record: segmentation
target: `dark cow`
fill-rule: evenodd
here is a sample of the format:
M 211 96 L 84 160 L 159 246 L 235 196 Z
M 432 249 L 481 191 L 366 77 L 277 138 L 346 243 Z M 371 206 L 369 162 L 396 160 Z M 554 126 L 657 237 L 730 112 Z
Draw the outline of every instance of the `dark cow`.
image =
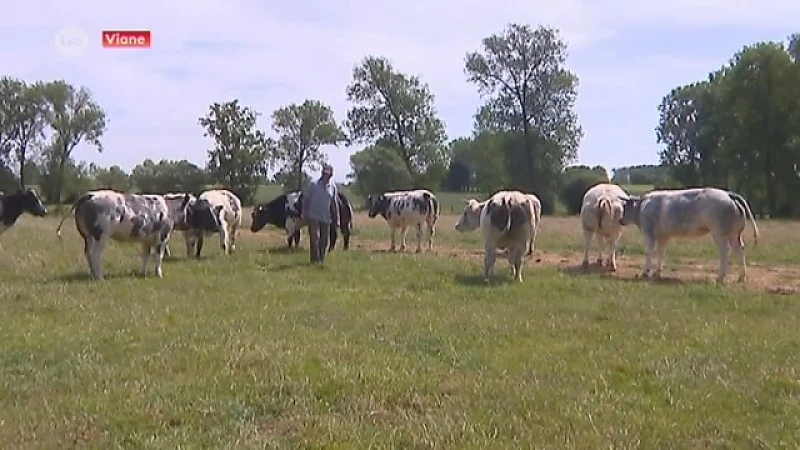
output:
M 137 242 L 141 244 L 141 274 L 145 276 L 152 249 L 155 248 L 155 273 L 159 278 L 163 277 L 162 266 L 166 245 L 172 233 L 174 226 L 167 203 L 162 195 L 149 195 L 126 194 L 111 190 L 98 190 L 88 192 L 80 196 L 70 210 L 74 212 L 76 228 L 84 240 L 84 252 L 92 277 L 97 280 L 103 279 L 100 257 L 109 240 L 124 242 Z M 68 214 L 63 217 L 56 231 L 58 237 L 61 237 L 61 228 Z
M 382 216 L 390 226 L 391 234 L 391 242 L 390 251 L 395 251 L 396 245 L 396 230 L 400 227 L 401 237 L 401 251 L 405 250 L 406 246 L 405 241 L 407 229 L 412 226 L 416 228 L 417 243 L 416 252 L 421 252 L 422 225 L 426 223 L 428 231 L 428 250 L 432 249 L 435 232 L 435 224 L 439 215 L 439 203 L 435 195 L 428 190 L 420 189 L 420 190 L 388 192 L 376 196 L 370 195 L 368 199 L 369 207 L 368 218 L 374 218 L 378 215 Z
M 6 194 L 0 193 L 0 235 L 12 227 L 23 213 L 27 212 L 32 215 L 39 217 L 47 216 L 47 210 L 36 193 L 32 188 L 25 191 L 20 190 L 11 194 Z
M 300 236 L 300 230 L 304 225 L 300 220 L 302 213 L 302 192 L 294 191 L 279 196 L 269 202 L 255 206 L 252 213 L 251 232 L 258 232 L 268 224 L 275 226 L 284 230 L 287 235 L 287 247 L 299 246 Z M 343 237 L 344 250 L 349 250 L 350 237 L 352 228 L 353 212 L 352 205 L 343 193 L 339 191 L 338 195 L 340 211 L 340 219 L 339 230 Z M 331 227 L 329 239 L 329 251 L 334 249 L 338 235 L 336 227 Z

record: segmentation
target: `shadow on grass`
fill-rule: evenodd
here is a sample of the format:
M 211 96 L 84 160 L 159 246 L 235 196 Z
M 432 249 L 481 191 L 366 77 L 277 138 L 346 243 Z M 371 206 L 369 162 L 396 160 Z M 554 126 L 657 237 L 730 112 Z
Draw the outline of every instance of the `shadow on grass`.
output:
M 92 282 L 96 281 L 91 276 L 88 271 L 84 272 L 76 272 L 54 276 L 47 281 L 53 281 L 69 283 Z M 136 272 L 126 271 L 128 272 L 107 272 L 103 274 L 105 281 L 117 279 L 132 278 L 143 278 L 148 277 L 157 278 L 154 274 L 148 273 L 148 276 L 143 276 Z
M 560 268 L 559 271 L 570 276 L 594 276 L 626 282 L 641 283 L 650 283 L 666 285 L 703 285 L 710 284 L 709 280 L 699 279 L 687 279 L 674 276 L 661 275 L 659 278 L 651 277 L 644 278 L 638 271 L 634 273 L 621 273 L 618 271 L 611 271 L 609 267 L 595 264 L 590 264 L 587 268 L 579 264 Z
M 487 284 L 484 280 L 483 275 L 467 275 L 459 274 L 454 277 L 457 283 L 467 286 L 483 286 L 487 287 L 503 285 L 512 283 L 514 281 L 511 277 L 495 274 L 490 279 L 490 283 Z
M 294 254 L 299 252 L 304 251 L 303 247 L 294 247 L 290 248 L 284 245 L 277 247 L 272 247 L 264 248 L 257 250 L 261 253 L 272 254 Z

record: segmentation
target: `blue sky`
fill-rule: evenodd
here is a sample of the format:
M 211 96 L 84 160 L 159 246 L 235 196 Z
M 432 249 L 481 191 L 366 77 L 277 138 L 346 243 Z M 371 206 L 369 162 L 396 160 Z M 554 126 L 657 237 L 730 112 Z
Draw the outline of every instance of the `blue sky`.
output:
M 474 111 L 482 103 L 475 88 L 464 81 L 463 64 L 465 53 L 479 49 L 481 39 L 512 22 L 549 25 L 558 28 L 569 46 L 568 66 L 579 76 L 577 110 L 584 133 L 577 163 L 611 167 L 658 162 L 655 135 L 658 102 L 673 87 L 707 77 L 707 73 L 723 65 L 741 46 L 762 40 L 782 40 L 800 29 L 800 2 L 773 0 L 729 2 L 718 0 L 677 0 L 670 2 L 638 2 L 622 0 L 498 1 L 455 0 L 393 2 L 370 0 L 284 2 L 239 0 L 190 0 L 122 2 L 81 1 L 80 6 L 36 0 L 9 5 L 14 24 L 4 24 L 0 52 L 4 74 L 32 80 L 65 78 L 71 84 L 87 86 L 110 116 L 102 155 L 87 146 L 76 150 L 76 158 L 105 165 L 117 164 L 128 170 L 145 158 L 187 159 L 202 166 L 211 143 L 196 122 L 212 102 L 235 99 L 261 112 L 260 127 L 272 136 L 268 114 L 280 106 L 310 98 L 328 103 L 341 121 L 349 108 L 344 94 L 355 64 L 366 55 L 387 56 L 400 71 L 421 76 L 429 84 L 450 138 L 470 134 Z M 154 45 L 146 50 L 102 49 L 99 42 L 102 29 L 151 29 Z M 325 149 L 341 182 L 349 172 L 349 157 L 359 147 Z M 54 39 L 68 36 L 71 48 L 57 47 Z

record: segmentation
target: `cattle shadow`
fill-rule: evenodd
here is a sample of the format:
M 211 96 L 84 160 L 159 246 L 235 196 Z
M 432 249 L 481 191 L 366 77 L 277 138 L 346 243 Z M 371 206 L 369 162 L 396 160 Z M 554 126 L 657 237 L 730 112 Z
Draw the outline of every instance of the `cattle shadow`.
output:
M 708 284 L 708 280 L 696 279 L 688 279 L 662 274 L 659 278 L 651 277 L 642 277 L 638 270 L 634 273 L 626 273 L 618 271 L 611 271 L 609 267 L 592 264 L 585 268 L 580 264 L 560 268 L 559 271 L 567 275 L 576 277 L 585 276 L 595 276 L 601 278 L 615 280 L 632 283 L 648 283 L 664 285 L 699 285 Z
M 307 250 L 302 247 L 294 247 L 290 248 L 286 246 L 281 246 L 277 247 L 269 247 L 260 249 L 258 253 L 288 255 L 295 254 L 302 251 Z
M 458 274 L 454 276 L 456 283 L 466 286 L 474 287 L 478 286 L 493 287 L 508 284 L 515 281 L 509 276 L 499 275 L 495 274 L 490 277 L 490 283 L 485 283 L 483 275 L 470 275 Z
M 88 271 L 86 272 L 74 272 L 55 276 L 49 279 L 50 282 L 73 283 L 93 282 L 100 281 L 92 278 Z M 102 275 L 104 276 L 104 281 L 108 281 L 117 279 L 134 278 L 145 278 L 137 272 L 106 272 Z M 158 278 L 156 276 L 148 273 L 148 277 Z

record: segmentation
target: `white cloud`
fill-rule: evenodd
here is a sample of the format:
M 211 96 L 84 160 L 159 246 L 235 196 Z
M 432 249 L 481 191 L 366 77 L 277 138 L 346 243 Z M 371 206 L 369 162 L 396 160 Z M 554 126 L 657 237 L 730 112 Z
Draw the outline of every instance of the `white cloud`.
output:
M 559 28 L 570 46 L 570 65 L 581 78 L 579 111 L 586 135 L 581 151 L 582 162 L 616 165 L 627 162 L 610 155 L 607 140 L 636 124 L 641 124 L 629 141 L 615 147 L 640 163 L 639 148 L 652 145 L 654 123 L 626 119 L 653 115 L 660 96 L 675 85 L 703 77 L 706 72 L 724 63 L 729 54 L 721 54 L 718 61 L 704 57 L 658 55 L 626 62 L 612 47 L 603 48 L 603 44 L 630 27 L 667 25 L 673 30 L 722 26 L 767 29 L 791 29 L 793 18 L 800 17 L 800 3 L 784 1 L 744 1 L 737 5 L 719 0 L 663 2 L 564 0 L 558 2 L 502 0 L 491 3 L 476 0 L 387 2 L 358 0 L 296 2 L 288 5 L 250 0 L 187 0 L 124 2 L 82 1 L 80 7 L 38 0 L 15 3 L 7 9 L 15 24 L 5 27 L 0 56 L 6 74 L 31 80 L 64 78 L 71 83 L 88 86 L 111 117 L 102 156 L 82 148 L 76 156 L 106 164 L 119 164 L 128 169 L 145 158 L 185 158 L 202 165 L 210 141 L 203 137 L 196 118 L 206 113 L 209 103 L 236 98 L 263 113 L 262 127 L 268 130 L 267 114 L 283 104 L 314 98 L 329 103 L 341 121 L 346 113 L 345 89 L 355 64 L 367 54 L 386 55 L 401 71 L 419 75 L 431 85 L 451 137 L 469 132 L 479 98 L 473 86 L 466 84 L 463 68 L 464 53 L 478 49 L 482 38 L 512 22 L 542 23 Z M 112 50 L 100 48 L 100 31 L 104 29 L 151 29 L 154 43 L 149 50 Z M 91 40 L 84 56 L 63 56 L 56 51 L 52 38 L 59 30 L 72 26 L 85 30 Z M 349 171 L 348 159 L 353 150 L 334 149 L 330 153 L 340 181 Z M 606 51 L 611 55 L 606 64 L 588 62 L 593 51 Z M 216 46 L 188 45 L 193 41 L 222 43 Z M 609 91 L 622 92 L 610 102 Z M 665 39 L 671 39 L 670 29 L 665 28 Z M 183 78 L 168 74 L 185 73 Z

